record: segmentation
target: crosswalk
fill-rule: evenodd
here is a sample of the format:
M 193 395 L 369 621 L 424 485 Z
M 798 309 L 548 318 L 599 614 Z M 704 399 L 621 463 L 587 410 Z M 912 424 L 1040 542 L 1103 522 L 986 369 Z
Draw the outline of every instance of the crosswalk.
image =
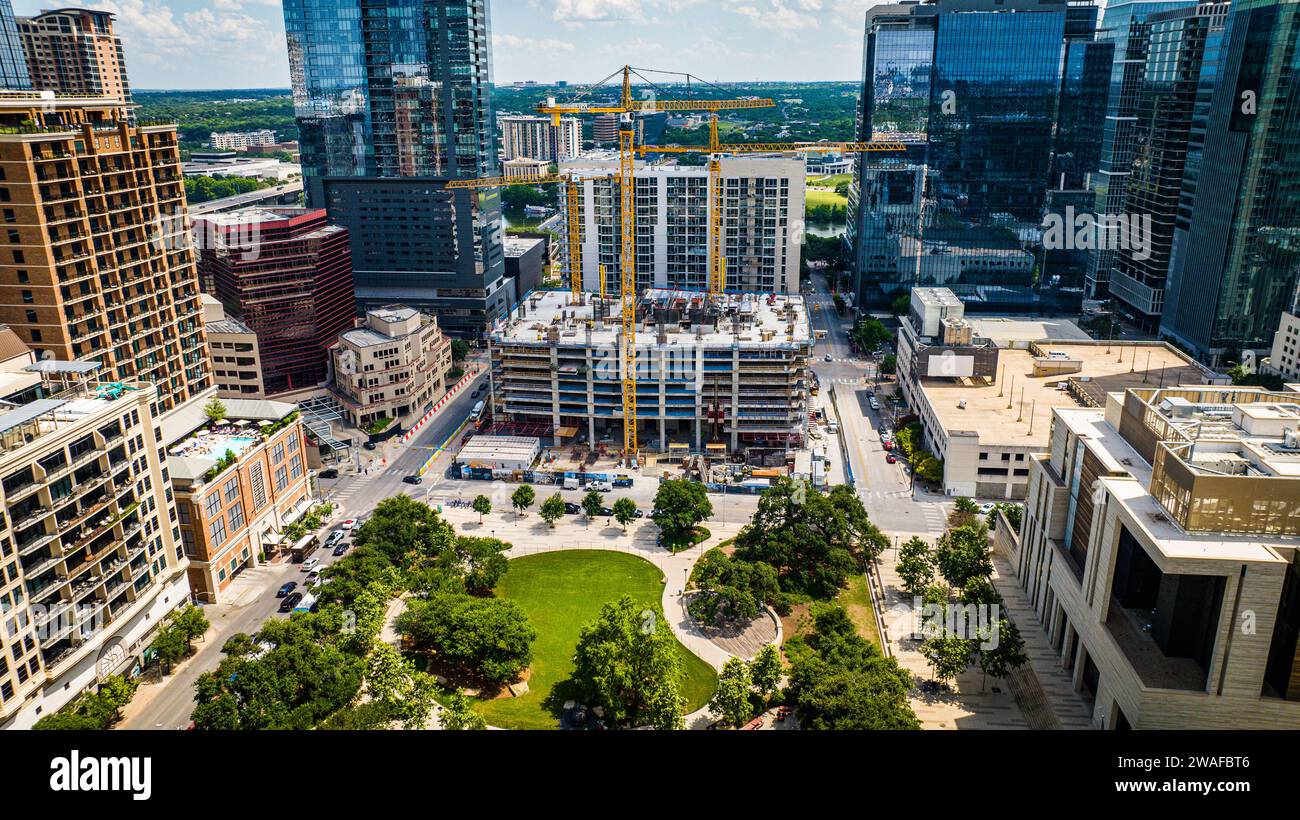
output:
M 366 490 L 381 473 L 377 471 L 368 475 L 354 477 L 343 486 L 335 489 L 330 496 L 330 501 L 341 507 L 346 507 L 349 500 L 354 496 Z

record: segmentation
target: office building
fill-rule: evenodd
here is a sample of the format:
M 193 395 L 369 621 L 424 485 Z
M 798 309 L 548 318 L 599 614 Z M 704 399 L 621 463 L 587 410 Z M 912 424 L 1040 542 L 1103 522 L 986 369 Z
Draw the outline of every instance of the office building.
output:
M 223 400 L 227 413 L 218 421 L 207 419 L 202 402 L 196 402 L 164 421 L 164 436 L 169 443 L 167 464 L 175 491 L 181 542 L 187 560 L 190 586 L 197 600 L 214 604 L 242 570 L 260 565 L 281 550 L 290 549 L 280 531 L 303 515 L 313 503 L 308 476 L 303 426 L 295 404 L 267 400 L 232 398 Z
M 155 630 L 169 612 L 188 603 L 187 561 L 181 548 L 172 493 L 152 408 L 159 403 L 153 384 L 104 380 L 96 363 L 47 360 L 29 366 L 42 375 L 42 397 L 0 413 L 0 487 L 5 512 L 0 547 L 9 570 L 0 586 L 0 727 L 26 729 L 113 674 L 128 673 L 141 666 Z
M 1196 0 L 1116 0 L 1107 2 L 1097 40 L 1113 45 L 1113 59 L 1110 65 L 1110 80 L 1098 168 L 1090 179 L 1094 214 L 1099 217 L 1123 214 L 1129 175 L 1132 171 L 1135 129 L 1139 91 L 1144 81 L 1147 57 L 1147 19 L 1150 15 L 1175 9 L 1196 7 Z M 1111 271 L 1114 264 L 1114 247 L 1090 251 L 1085 284 L 1086 296 L 1091 299 L 1103 299 L 1108 296 Z
M 1094 727 L 1107 729 L 1270 729 L 1300 725 L 1300 560 L 1300 519 L 1296 507 L 1300 494 L 1300 409 L 1295 393 L 1269 393 L 1255 389 L 1146 386 L 1107 394 L 1103 407 L 1053 410 L 1046 452 L 1034 454 L 1020 537 L 1010 550 L 1015 573 L 1059 661 L 1091 708 Z M 1018 625 L 1022 631 L 1036 627 L 1032 620 Z
M 342 405 L 344 415 L 351 424 L 359 428 L 380 432 L 392 424 L 402 424 L 423 414 L 450 388 L 449 375 L 452 368 L 451 341 L 440 331 L 437 319 L 404 305 L 391 305 L 384 308 L 367 311 L 364 326 L 343 333 L 331 351 L 334 377 L 333 392 Z
M 1135 387 L 1227 382 L 1166 343 L 1111 343 L 1094 341 L 1070 322 L 1010 317 L 967 317 L 963 304 L 947 289 L 918 288 L 911 291 L 911 306 L 897 337 L 898 385 L 910 411 L 922 423 L 924 446 L 944 464 L 943 493 L 989 499 L 1025 499 L 1032 455 L 1046 451 L 1053 408 L 1102 406 L 1106 392 Z
M 436 316 L 445 332 L 467 340 L 481 338 L 488 323 L 501 315 L 515 298 L 504 275 L 503 227 L 500 216 L 500 196 L 497 189 L 474 191 L 457 190 L 449 194 L 438 182 L 418 179 L 337 179 L 326 181 L 327 219 L 348 230 L 358 309 L 377 309 L 399 301 Z
M 615 114 L 601 114 L 593 118 L 593 139 L 596 144 L 602 146 L 617 146 L 619 141 L 619 133 L 621 129 L 619 115 Z
M 113 27 L 114 14 L 104 11 L 75 8 L 65 8 L 16 19 L 33 88 L 70 96 L 91 97 L 112 97 L 128 107 L 132 102 L 122 44 Z
M 1175 228 L 1199 86 L 1206 71 L 1205 59 L 1217 60 L 1229 3 L 1210 3 L 1148 15 L 1145 23 L 1146 65 L 1136 96 L 1135 114 L 1130 133 L 1132 158 L 1122 212 L 1132 228 L 1140 231 L 1144 241 L 1108 252 L 1113 258 L 1109 292 L 1118 310 L 1144 332 L 1154 333 L 1160 324 Z
M 872 155 L 860 163 L 851 200 L 856 290 L 860 306 L 887 306 L 913 286 L 942 284 L 958 293 L 972 309 L 1064 312 L 1078 308 L 1082 294 L 1078 287 L 1045 286 L 1033 276 L 1055 152 L 1065 48 L 1083 29 L 1065 2 L 1018 0 L 937 0 L 925 3 L 876 6 L 867 12 L 863 100 L 859 114 L 860 138 L 897 133 L 909 147 L 905 153 Z
M 510 304 L 502 285 L 504 260 L 501 248 L 500 201 L 497 191 L 444 190 L 441 180 L 498 176 L 496 123 L 491 110 L 490 16 L 487 0 L 398 0 L 377 14 L 357 0 L 287 0 L 284 9 L 290 68 L 308 206 L 328 208 L 329 220 L 349 231 L 359 307 L 366 309 L 400 301 L 437 314 L 448 333 L 474 338 Z
M 651 289 L 640 294 L 636 305 L 637 435 L 642 452 L 681 453 L 709 449 L 742 455 L 759 464 L 767 456 L 784 463 L 785 452 L 807 443 L 809 359 L 814 341 L 803 297 L 774 294 L 730 294 L 711 301 L 704 292 Z M 615 302 L 584 293 L 582 304 L 572 305 L 567 291 L 537 291 L 521 302 L 490 336 L 494 424 L 564 439 L 582 434 L 587 442 L 623 441 L 621 322 Z
M 267 128 L 248 132 L 211 132 L 209 139 L 209 147 L 215 151 L 231 150 L 235 151 L 244 150 L 251 148 L 273 146 L 277 144 L 276 132 Z
M 545 268 L 550 264 L 547 255 L 547 240 L 539 237 L 507 236 L 504 245 L 506 257 L 506 278 L 513 280 L 512 289 L 521 298 L 541 285 Z
M 0 247 L 0 322 L 10 325 L 41 358 L 96 360 L 103 365 L 103 378 L 132 383 L 143 381 L 157 385 L 158 413 L 164 413 L 213 385 L 203 329 L 198 280 L 186 209 L 176 126 L 137 126 L 123 119 L 121 105 L 116 99 L 42 98 L 37 91 L 0 98 L 0 123 L 12 132 L 0 134 L 0 217 L 6 225 Z M 27 122 L 36 124 L 29 134 L 14 128 Z
M 723 157 L 720 164 L 723 182 L 722 221 L 728 292 L 799 293 L 801 247 L 795 226 L 803 223 L 805 188 L 803 161 L 791 156 Z M 709 284 L 710 214 L 709 173 L 706 167 L 639 163 L 636 169 L 637 203 L 636 284 L 638 289 L 655 288 L 706 290 Z M 617 295 L 621 286 L 620 186 L 608 175 L 618 172 L 617 158 L 593 155 L 561 166 L 579 177 L 583 289 Z M 567 213 L 568 186 L 561 186 L 561 213 Z M 568 259 L 568 233 L 561 230 L 564 258 Z M 599 278 L 602 266 L 606 274 L 603 289 Z
M 185 177 L 209 176 L 214 177 L 237 177 L 282 182 L 301 175 L 301 166 L 295 163 L 283 162 L 275 157 L 255 157 L 231 150 L 227 151 L 192 152 L 189 160 L 184 163 L 182 170 Z
M 29 90 L 33 87 L 28 70 L 22 42 L 14 14 L 11 0 L 0 0 L 0 89 L 13 90 Z
M 569 117 L 562 118 L 558 127 L 553 126 L 550 117 L 530 116 L 504 116 L 499 119 L 502 132 L 502 160 L 531 159 L 554 163 L 577 157 L 581 152 L 581 120 Z
M 1278 376 L 1288 382 L 1300 383 L 1300 290 L 1298 290 L 1292 305 L 1288 311 L 1283 312 L 1274 338 L 1270 356 L 1260 369 L 1264 374 Z
M 1300 155 L 1294 148 L 1300 138 L 1300 117 L 1295 117 L 1294 104 L 1300 89 L 1300 74 L 1292 69 L 1300 39 L 1300 4 L 1270 0 L 1235 0 L 1230 5 L 1212 89 L 1207 89 L 1203 118 L 1194 118 L 1188 163 L 1193 171 L 1185 174 L 1160 331 L 1211 364 L 1240 361 L 1242 350 L 1267 351 L 1283 312 L 1291 306 L 1300 273 L 1300 248 L 1283 238 L 1300 231 L 1300 214 L 1293 191 L 1300 176 Z
M 221 302 L 205 291 L 201 296 L 204 309 L 204 320 L 213 366 L 213 374 L 219 396 L 224 398 L 237 397 L 259 397 L 265 395 L 257 335 L 239 320 L 228 316 Z
M 328 379 L 330 351 L 341 333 L 355 326 L 356 307 L 347 230 L 327 222 L 324 209 L 280 208 L 250 208 L 237 211 L 206 215 L 195 220 L 195 230 L 201 241 L 200 272 L 204 289 L 221 301 L 229 313 L 256 336 L 263 394 L 270 396 L 324 384 Z M 218 357 L 216 367 L 238 375 L 240 385 L 246 386 L 247 350 L 234 357 L 239 368 L 231 368 L 231 351 L 227 348 L 225 367 Z M 214 356 L 224 355 L 215 340 L 211 339 Z M 239 354 L 241 341 L 230 339 Z
M 508 179 L 521 179 L 536 178 L 547 174 L 552 164 L 546 160 L 523 158 L 508 159 L 502 163 L 503 175 Z

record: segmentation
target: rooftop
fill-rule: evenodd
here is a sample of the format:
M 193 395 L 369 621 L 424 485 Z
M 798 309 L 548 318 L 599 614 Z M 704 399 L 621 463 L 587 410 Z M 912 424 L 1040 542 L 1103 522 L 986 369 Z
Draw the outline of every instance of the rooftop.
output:
M 1025 340 L 1092 341 L 1090 336 L 1069 319 L 1061 318 L 973 315 L 967 314 L 965 318 L 976 336 L 990 339 L 1000 347 L 1004 348 Z
M 806 306 L 802 296 L 758 294 L 725 294 L 710 305 L 706 292 L 659 289 L 646 289 L 637 301 L 637 348 L 658 347 L 661 329 L 665 345 L 716 347 L 772 347 L 806 345 L 812 338 Z M 572 305 L 569 291 L 533 291 L 504 319 L 495 324 L 490 335 L 494 344 L 545 345 L 555 342 L 563 345 L 614 346 L 622 334 L 615 299 L 604 300 L 584 292 L 582 304 Z
M 193 401 L 166 419 L 164 429 L 176 429 L 192 423 L 189 433 L 178 439 L 171 439 L 168 448 L 168 466 L 173 479 L 193 481 L 200 478 L 217 465 L 220 459 L 230 453 L 237 457 L 263 443 L 268 435 L 262 429 L 284 419 L 297 410 L 294 404 L 266 400 L 222 399 L 228 413 L 220 422 L 208 422 L 201 402 Z
M 981 444 L 1041 448 L 1047 446 L 1052 409 L 1084 406 L 1076 395 L 1090 396 L 1097 406 L 1104 405 L 1104 394 L 1135 388 L 1205 383 L 1206 371 L 1172 347 L 1162 343 L 1114 344 L 1067 341 L 1044 341 L 1037 344 L 1041 352 L 1052 358 L 1079 364 L 1078 371 L 1035 376 L 1036 363 L 1042 358 L 1029 350 L 1010 348 L 1000 349 L 998 382 L 990 384 L 981 379 L 920 379 L 923 391 L 944 429 L 950 433 L 961 431 L 979 434 Z M 1076 392 L 1065 389 L 1068 382 L 1075 382 Z

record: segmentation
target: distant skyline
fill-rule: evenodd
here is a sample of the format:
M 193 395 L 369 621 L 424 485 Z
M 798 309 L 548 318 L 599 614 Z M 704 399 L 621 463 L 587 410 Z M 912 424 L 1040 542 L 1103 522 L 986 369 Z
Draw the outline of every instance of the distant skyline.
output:
M 625 63 L 660 70 L 686 71 L 711 81 L 857 80 L 861 72 L 863 13 L 877 3 L 860 0 L 493 0 L 492 11 L 494 82 L 501 85 L 531 79 L 543 84 L 562 80 L 575 84 L 595 82 Z M 80 5 L 116 14 L 115 26 L 123 41 L 132 88 L 185 90 L 289 87 L 281 0 L 91 0 Z M 16 14 L 23 16 L 70 5 L 32 0 L 13 0 Z

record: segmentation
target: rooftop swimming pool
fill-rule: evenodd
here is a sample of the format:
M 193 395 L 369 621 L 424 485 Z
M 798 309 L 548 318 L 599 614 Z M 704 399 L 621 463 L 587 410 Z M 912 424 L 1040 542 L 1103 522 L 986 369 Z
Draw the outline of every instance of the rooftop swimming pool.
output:
M 197 435 L 171 451 L 172 455 L 190 458 L 202 458 L 221 459 L 229 450 L 238 456 L 248 449 L 256 445 L 259 440 L 257 436 L 238 436 L 207 433 Z

